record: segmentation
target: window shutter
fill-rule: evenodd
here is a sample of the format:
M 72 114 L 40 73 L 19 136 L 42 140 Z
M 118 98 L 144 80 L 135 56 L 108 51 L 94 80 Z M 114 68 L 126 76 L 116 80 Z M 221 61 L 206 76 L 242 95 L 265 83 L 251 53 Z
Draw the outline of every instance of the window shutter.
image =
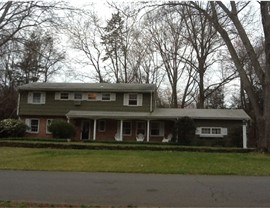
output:
M 96 100 L 98 100 L 98 101 L 102 100 L 102 94 L 101 93 L 97 93 L 96 96 Z
M 227 128 L 221 128 L 221 134 L 225 136 L 228 135 L 228 131 Z
M 43 92 L 41 94 L 41 99 L 40 104 L 45 104 L 46 102 L 46 94 L 47 93 Z
M 142 106 L 143 102 L 143 94 L 138 94 L 137 97 L 137 106 Z
M 111 101 L 115 101 L 116 99 L 116 94 L 115 93 L 111 93 L 110 95 L 110 99 Z
M 68 93 L 68 100 L 74 100 L 74 94 L 76 93 L 72 92 L 70 93 Z
M 195 135 L 200 135 L 201 133 L 201 127 L 197 127 L 196 130 Z
M 87 100 L 88 98 L 88 94 L 86 93 L 82 93 L 82 100 Z
M 33 103 L 33 92 L 29 92 L 28 95 L 28 103 L 31 104 Z
M 30 132 L 31 124 L 31 120 L 29 119 L 25 119 L 25 123 L 28 127 L 28 130 L 27 128 L 26 132 Z
M 60 100 L 60 92 L 56 92 L 55 95 L 55 100 Z
M 124 98 L 123 103 L 124 106 L 128 106 L 129 96 L 129 94 L 124 94 Z

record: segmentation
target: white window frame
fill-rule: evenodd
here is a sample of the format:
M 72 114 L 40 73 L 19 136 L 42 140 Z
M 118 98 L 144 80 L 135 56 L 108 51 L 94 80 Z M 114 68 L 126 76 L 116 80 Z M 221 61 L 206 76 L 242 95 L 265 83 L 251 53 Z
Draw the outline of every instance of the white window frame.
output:
M 106 130 L 106 120 L 98 120 L 98 132 L 105 132 Z M 102 127 L 101 123 L 105 123 L 103 124 L 104 128 L 102 130 L 101 125 Z
M 128 106 L 133 107 L 142 106 L 143 102 L 143 94 L 137 93 L 126 93 L 128 94 L 124 94 L 124 100 L 123 104 L 124 106 Z M 136 101 L 136 106 L 135 104 L 130 104 L 130 101 Z M 136 100 L 135 99 L 131 99 L 131 96 L 133 96 L 136 95 Z
M 199 135 L 201 137 L 219 137 L 221 138 L 227 135 L 228 135 L 228 129 L 223 127 L 198 127 L 196 130 L 196 135 Z M 203 129 L 208 130 L 210 130 L 206 133 L 202 132 L 205 130 Z M 220 131 L 220 133 L 215 132 L 217 131 Z
M 40 119 L 34 118 L 29 118 L 25 119 L 25 124 L 30 128 L 26 131 L 29 133 L 33 133 L 38 134 L 39 133 L 40 125 Z M 32 131 L 32 123 L 30 123 L 34 120 L 37 120 L 38 122 L 37 127 L 37 131 Z
M 146 122 L 144 121 L 137 121 L 136 124 L 136 135 L 141 134 L 143 134 L 145 137 L 147 129 L 146 124 Z M 144 129 L 140 129 L 140 130 L 144 130 L 144 133 L 140 132 L 139 131 L 139 126 L 140 122 L 142 125 L 143 123 Z
M 60 100 L 65 100 L 69 100 L 70 96 L 69 92 L 60 92 L 60 95 L 59 96 Z M 67 94 L 67 98 L 62 99 L 64 98 L 62 98 L 62 94 Z
M 87 92 L 86 95 L 86 100 L 89 101 L 96 101 L 97 99 L 97 94 L 99 93 L 91 92 Z M 89 99 L 89 94 L 95 95 L 95 98 L 93 99 Z
M 75 101 L 79 101 L 83 100 L 83 93 L 81 92 L 74 92 L 73 94 L 73 98 Z M 80 95 L 81 97 L 80 98 L 76 98 L 76 95 Z
M 123 121 L 123 136 L 131 136 L 132 134 L 132 122 L 130 121 Z M 126 125 L 128 123 L 130 126 L 129 130 L 130 128 L 130 134 L 126 134 L 124 133 L 125 131 L 124 132 L 125 127 L 125 123 Z
M 101 93 L 101 100 L 104 101 L 111 101 L 111 93 Z
M 28 101 L 27 99 L 28 104 L 36 104 L 38 105 L 47 103 L 46 102 L 46 93 L 44 92 L 34 91 L 32 92 L 28 92 Z M 36 102 L 34 99 L 34 94 L 39 94 L 40 96 L 39 102 Z
M 150 124 L 150 136 L 155 137 L 165 136 L 164 135 L 164 122 L 158 121 L 151 121 Z M 152 130 L 154 128 L 152 128 L 153 126 L 151 125 L 156 124 L 158 125 L 158 128 L 159 134 L 157 135 L 152 134 Z

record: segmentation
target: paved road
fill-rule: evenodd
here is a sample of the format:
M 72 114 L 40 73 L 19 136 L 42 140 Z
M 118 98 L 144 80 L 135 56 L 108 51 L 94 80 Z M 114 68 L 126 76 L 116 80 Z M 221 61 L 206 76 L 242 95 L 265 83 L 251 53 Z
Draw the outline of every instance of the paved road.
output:
M 229 176 L 194 176 L 172 175 L 140 174 L 99 173 L 83 173 L 61 172 L 18 171 L 0 171 L 0 200 L 12 200 L 57 203 L 80 204 L 103 205 L 115 205 L 123 206 L 132 205 L 143 206 L 184 207 L 215 207 L 219 206 L 236 207 L 270 207 L 270 177 L 251 177 Z

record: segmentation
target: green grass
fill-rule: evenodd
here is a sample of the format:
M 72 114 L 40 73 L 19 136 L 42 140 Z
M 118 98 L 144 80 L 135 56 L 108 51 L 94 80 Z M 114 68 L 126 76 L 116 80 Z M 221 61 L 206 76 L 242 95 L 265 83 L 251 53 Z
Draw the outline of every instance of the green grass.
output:
M 0 208 L 112 208 L 114 207 L 105 206 L 107 207 L 99 206 L 81 205 L 77 205 L 59 204 L 51 204 L 39 203 L 25 202 L 7 201 L 0 200 Z
M 24 148 L 18 148 L 0 147 L 0 169 L 19 170 L 37 170 L 60 171 L 107 172 L 122 172 L 145 173 L 180 174 L 191 174 L 232 175 L 270 175 L 270 155 L 261 153 L 214 153 L 192 152 L 153 151 L 127 151 L 105 150 L 75 150 Z

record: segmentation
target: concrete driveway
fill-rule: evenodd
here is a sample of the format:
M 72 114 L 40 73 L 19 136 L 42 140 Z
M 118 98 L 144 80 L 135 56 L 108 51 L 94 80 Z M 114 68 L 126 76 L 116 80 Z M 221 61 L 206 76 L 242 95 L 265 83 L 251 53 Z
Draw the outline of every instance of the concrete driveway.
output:
M 54 172 L 30 171 L 0 171 L 0 200 L 7 200 L 26 201 L 50 203 L 83 204 L 94 205 L 133 206 L 138 206 L 181 207 L 270 207 L 270 177 L 253 177 L 231 176 L 203 176 L 195 175 L 191 176 L 179 175 L 137 174 L 109 173 Z

